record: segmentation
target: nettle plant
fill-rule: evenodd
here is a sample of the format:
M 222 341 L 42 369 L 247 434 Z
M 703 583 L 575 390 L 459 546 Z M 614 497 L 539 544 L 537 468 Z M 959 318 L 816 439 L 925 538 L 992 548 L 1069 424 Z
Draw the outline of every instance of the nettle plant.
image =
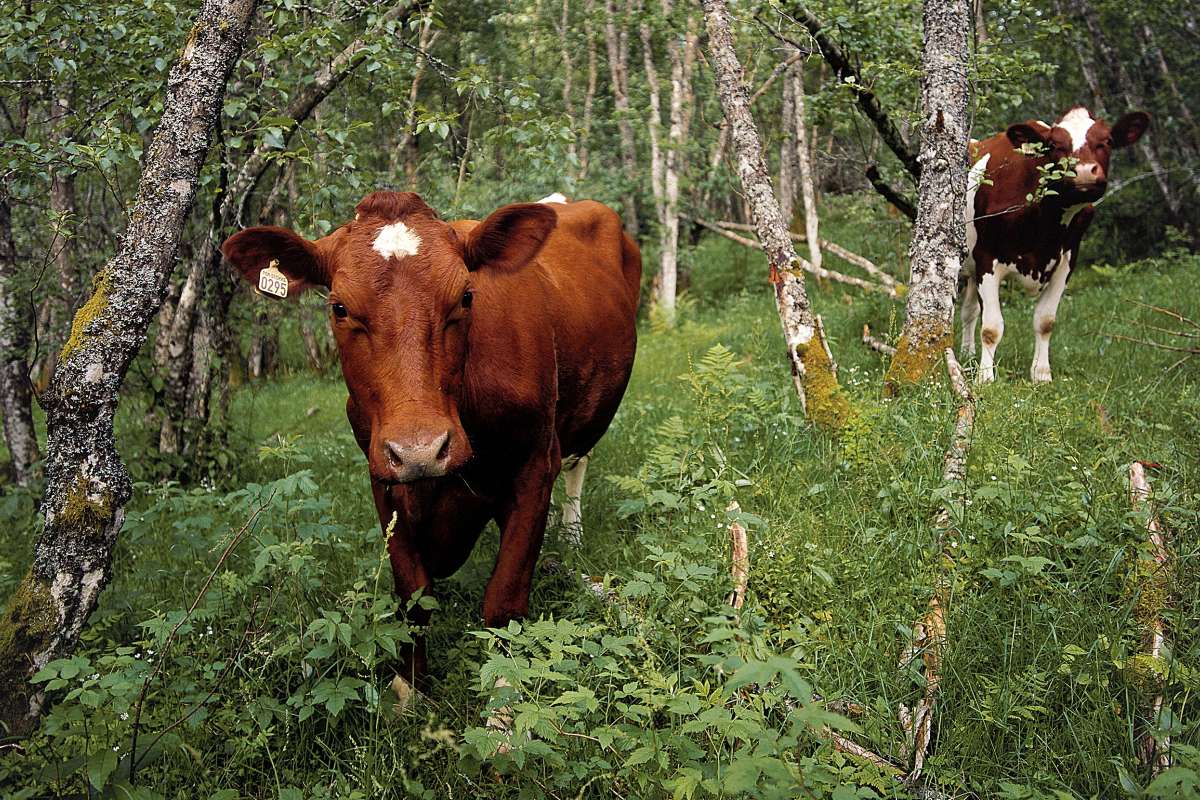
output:
M 1064 180 L 1076 177 L 1074 169 L 1079 162 L 1078 158 L 1069 155 L 1061 157 L 1057 160 L 1038 165 L 1037 169 L 1039 174 L 1037 186 L 1034 191 L 1026 195 L 1026 201 L 1030 206 L 1038 203 L 1048 197 L 1055 196 L 1060 193 L 1052 187 Z M 1050 150 L 1044 142 L 1024 143 L 1019 150 L 1024 154 L 1037 157 L 1046 156 Z
M 191 575 L 184 589 L 160 593 L 178 597 L 185 606 L 150 612 L 132 631 L 120 627 L 120 616 L 102 609 L 85 646 L 73 657 L 50 662 L 32 678 L 44 687 L 52 702 L 39 738 L 24 763 L 41 765 L 25 774 L 19 798 L 58 793 L 154 798 L 165 777 L 215 756 L 226 766 L 224 780 L 253 769 L 282 741 L 297 736 L 319 736 L 338 726 L 376 724 L 387 709 L 379 677 L 413 635 L 408 625 L 399 621 L 384 552 L 374 529 L 358 532 L 337 524 L 307 469 L 266 484 L 253 484 L 224 495 L 197 490 L 157 489 L 149 508 L 128 516 L 125 541 L 161 562 L 163 579 L 180 583 L 179 575 Z M 117 586 L 105 596 L 116 602 L 137 602 L 158 592 Z M 338 591 L 335 576 L 342 573 L 367 576 Z M 168 530 L 172 546 L 152 550 Z M 215 791 L 201 776 L 192 789 Z M 433 604 L 432 598 L 413 598 L 409 603 Z
M 642 797 L 874 797 L 891 792 L 894 782 L 871 765 L 847 761 L 827 748 L 828 730 L 854 727 L 815 700 L 804 653 L 812 651 L 802 632 L 783 637 L 752 605 L 737 612 L 727 604 L 731 584 L 726 551 L 730 514 L 713 510 L 751 482 L 755 464 L 736 466 L 717 444 L 742 437 L 748 453 L 765 448 L 779 419 L 766 413 L 766 391 L 726 347 L 713 347 L 682 377 L 694 406 L 686 424 L 676 416 L 659 425 L 644 465 L 636 474 L 613 479 L 622 492 L 621 513 L 641 529 L 637 549 L 644 554 L 641 564 L 605 581 L 601 600 L 583 592 L 573 619 L 540 619 L 475 633 L 483 642 L 485 659 L 479 673 L 480 723 L 464 732 L 460 763 L 468 770 L 494 769 L 527 790 L 518 796 L 578 795 L 612 789 L 622 795 Z M 761 529 L 763 521 L 740 513 L 742 522 Z M 507 729 L 483 721 L 507 717 Z

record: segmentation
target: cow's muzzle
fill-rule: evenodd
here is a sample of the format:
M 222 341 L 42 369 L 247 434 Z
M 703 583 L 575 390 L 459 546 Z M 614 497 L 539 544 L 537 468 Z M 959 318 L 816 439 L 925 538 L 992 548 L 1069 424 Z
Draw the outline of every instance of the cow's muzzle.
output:
M 445 430 L 439 433 L 428 432 L 399 438 L 385 439 L 383 443 L 384 453 L 389 469 L 388 482 L 404 483 L 425 478 L 444 476 L 449 470 L 451 459 L 451 448 L 452 438 L 451 431 Z

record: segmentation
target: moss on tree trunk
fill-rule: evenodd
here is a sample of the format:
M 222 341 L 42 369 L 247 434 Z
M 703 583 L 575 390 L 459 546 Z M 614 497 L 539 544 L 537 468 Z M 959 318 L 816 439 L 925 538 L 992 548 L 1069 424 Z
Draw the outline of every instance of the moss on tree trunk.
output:
M 921 382 L 932 373 L 939 370 L 945 349 L 952 346 L 953 330 L 952 325 L 941 319 L 925 319 L 910 323 L 896 345 L 896 352 L 891 361 L 884 381 L 884 395 L 890 397 L 897 396 L 905 389 Z

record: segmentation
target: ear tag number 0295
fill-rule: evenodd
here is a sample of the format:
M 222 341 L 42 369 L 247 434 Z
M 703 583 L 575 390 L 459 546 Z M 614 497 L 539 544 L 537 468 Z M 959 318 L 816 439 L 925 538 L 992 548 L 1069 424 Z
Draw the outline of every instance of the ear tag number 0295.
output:
M 286 298 L 288 294 L 289 282 L 287 277 L 277 268 L 278 260 L 273 259 L 266 268 L 262 269 L 259 275 L 258 288 L 260 292 L 281 298 Z

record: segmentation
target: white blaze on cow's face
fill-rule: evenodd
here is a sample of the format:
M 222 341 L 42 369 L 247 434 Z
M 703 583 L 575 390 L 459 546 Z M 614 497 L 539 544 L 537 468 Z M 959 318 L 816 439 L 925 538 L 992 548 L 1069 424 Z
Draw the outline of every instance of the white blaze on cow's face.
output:
M 1067 178 L 1064 183 L 1074 196 L 1072 200 L 1088 202 L 1094 201 L 1104 194 L 1107 186 L 1112 149 L 1130 145 L 1137 141 L 1148 127 L 1149 116 L 1141 112 L 1126 114 L 1111 127 L 1107 123 L 1094 119 L 1087 107 L 1077 106 L 1070 109 L 1052 128 L 1052 140 L 1067 140 L 1067 153 L 1075 162 L 1073 167 L 1074 177 Z M 1057 135 L 1061 130 L 1066 136 Z
M 393 223 L 382 226 L 372 245 L 375 252 L 385 259 L 399 259 L 415 255 L 419 252 L 421 241 L 420 236 L 403 222 L 398 221 Z

